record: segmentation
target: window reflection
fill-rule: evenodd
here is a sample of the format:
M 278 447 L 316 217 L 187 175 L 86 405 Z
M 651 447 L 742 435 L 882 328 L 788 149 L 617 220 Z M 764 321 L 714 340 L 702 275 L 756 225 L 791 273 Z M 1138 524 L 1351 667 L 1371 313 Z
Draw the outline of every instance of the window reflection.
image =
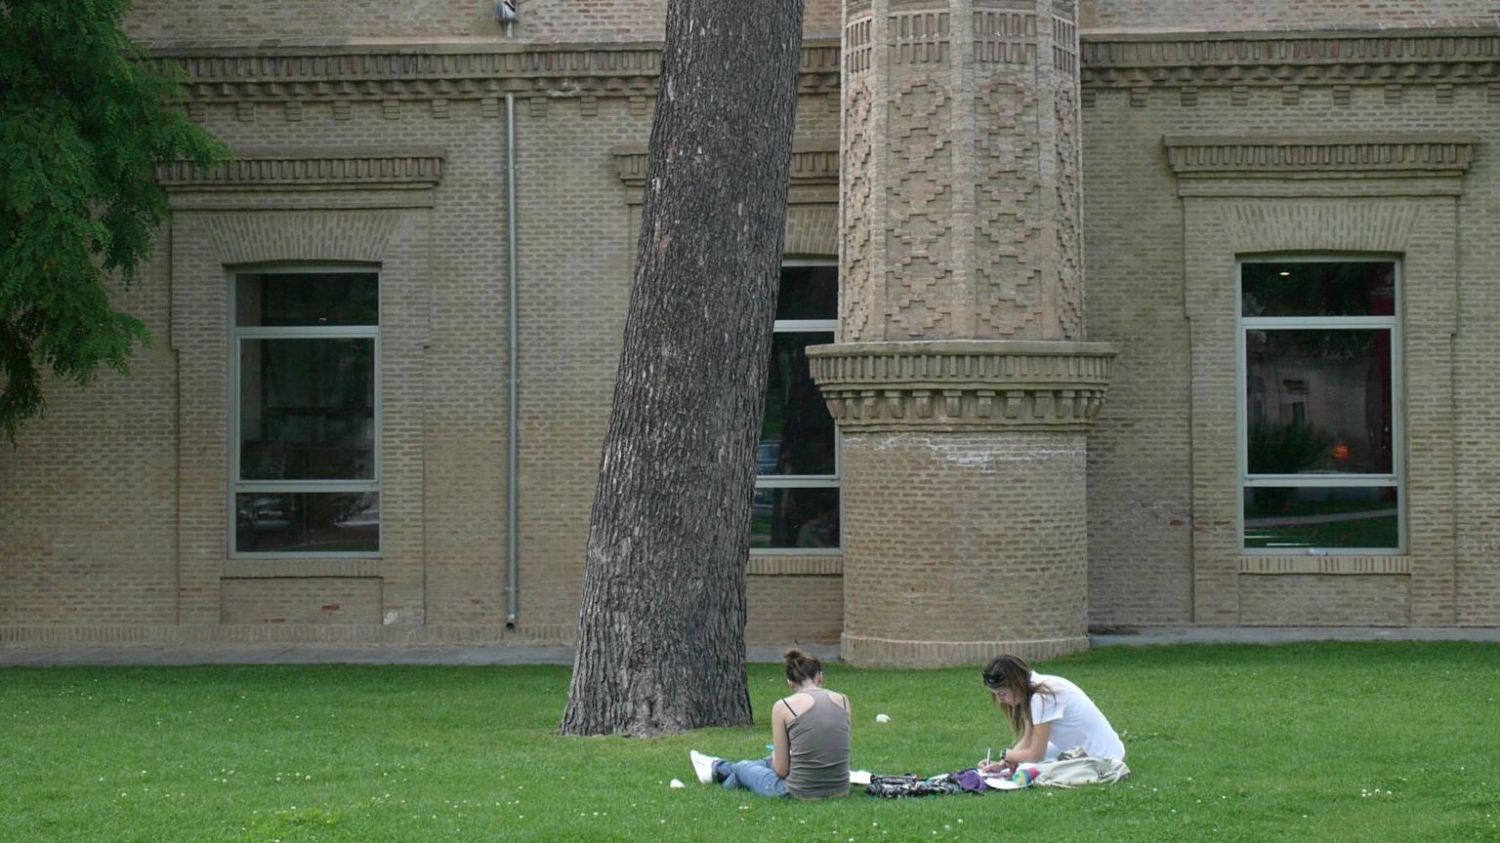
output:
M 236 495 L 236 546 L 240 552 L 344 552 L 375 551 L 379 549 L 379 493 L 357 494 L 278 493 L 248 493 Z
M 827 549 L 839 547 L 839 493 L 837 488 L 762 488 L 756 490 L 752 512 L 751 548 L 782 548 Z
M 374 477 L 374 339 L 246 339 L 241 341 L 240 422 L 242 479 L 368 479 Z
M 1313 262 L 1244 263 L 1242 270 L 1242 316 L 1250 317 L 1392 316 L 1395 311 L 1395 264 L 1389 261 Z
M 353 273 L 260 273 L 239 275 L 236 280 L 236 325 L 241 327 L 344 326 L 378 324 L 378 277 L 374 272 Z
M 839 548 L 839 496 L 837 470 L 837 434 L 835 424 L 811 375 L 806 351 L 809 346 L 833 343 L 837 316 L 837 268 L 831 264 L 783 266 L 769 367 L 764 415 L 755 457 L 758 479 L 752 514 L 752 547 L 764 550 L 796 549 L 804 553 Z
M 1240 311 L 1243 346 L 1244 410 L 1243 547 L 1275 551 L 1331 549 L 1390 551 L 1402 548 L 1400 457 L 1395 425 L 1400 413 L 1396 392 L 1397 266 L 1394 261 L 1348 260 L 1273 260 L 1241 263 Z
M 830 265 L 811 266 L 786 266 L 782 268 L 776 315 L 776 320 L 817 320 L 837 318 L 837 292 L 838 280 L 837 267 Z
M 832 333 L 784 332 L 775 334 L 771 356 L 764 417 L 757 457 L 757 473 L 763 475 L 829 475 L 834 473 L 835 425 L 817 386 L 811 377 L 806 352 L 808 346 L 834 342 Z
M 1392 470 L 1392 379 L 1389 329 L 1366 330 L 1251 330 L 1246 332 L 1248 465 L 1252 474 L 1283 474 L 1327 472 L 1389 474 Z
M 233 552 L 248 554 L 364 554 L 380 552 L 377 385 L 379 349 L 379 276 L 373 271 L 286 271 L 237 274 L 233 282 L 234 319 L 231 335 L 237 357 L 232 420 L 238 432 L 232 500 Z
M 1244 489 L 1245 546 L 1252 548 L 1344 548 L 1393 549 L 1399 547 L 1399 524 L 1398 491 L 1394 486 L 1377 487 L 1253 487 Z

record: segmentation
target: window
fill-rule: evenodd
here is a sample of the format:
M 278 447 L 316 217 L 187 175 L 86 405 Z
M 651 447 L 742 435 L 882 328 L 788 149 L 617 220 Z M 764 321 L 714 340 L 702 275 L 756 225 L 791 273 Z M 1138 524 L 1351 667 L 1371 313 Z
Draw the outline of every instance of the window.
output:
M 270 557 L 318 555 L 371 556 L 380 550 L 379 395 L 379 278 L 373 270 L 283 270 L 236 274 L 232 283 L 232 466 L 231 511 L 234 522 L 231 554 Z
M 818 388 L 810 376 L 806 347 L 833 342 L 837 321 L 837 267 L 829 262 L 788 261 L 782 270 L 768 380 L 765 411 L 756 457 L 758 476 L 752 516 L 752 549 L 804 553 L 833 552 L 840 546 L 837 429 Z
M 1393 553 L 1404 548 L 1399 368 L 1395 358 L 1398 341 L 1398 266 L 1393 260 L 1343 259 L 1244 260 L 1240 265 L 1240 372 L 1243 402 L 1240 457 L 1243 505 L 1243 546 L 1249 550 L 1272 552 Z

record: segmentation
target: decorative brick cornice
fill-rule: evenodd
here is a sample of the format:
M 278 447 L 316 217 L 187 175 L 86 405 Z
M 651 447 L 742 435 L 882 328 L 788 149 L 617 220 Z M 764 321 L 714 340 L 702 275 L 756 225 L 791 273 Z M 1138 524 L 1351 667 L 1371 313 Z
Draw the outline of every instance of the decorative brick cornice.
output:
M 315 151 L 281 150 L 244 151 L 236 153 L 236 159 L 205 173 L 189 162 L 178 162 L 158 168 L 158 179 L 168 189 L 197 191 L 282 188 L 313 189 L 429 189 L 441 182 L 444 153 L 431 149 L 401 151 L 332 149 Z
M 655 96 L 662 52 L 659 44 L 580 46 L 558 45 L 535 46 L 448 44 L 400 45 L 248 45 L 242 44 L 148 45 L 152 60 L 181 65 L 190 103 L 280 101 L 484 100 L 506 95 L 623 97 Z M 836 40 L 811 40 L 803 44 L 798 90 L 803 94 L 837 92 L 839 82 L 839 47 Z
M 1477 138 L 1471 135 L 1426 133 L 1369 134 L 1166 135 L 1163 140 L 1169 163 L 1178 178 L 1275 177 L 1304 178 L 1406 178 L 1461 177 L 1470 166 Z
M 812 374 L 839 425 L 847 431 L 922 430 L 1085 430 L 1100 413 L 1115 353 L 1114 346 L 1101 342 L 963 341 L 893 342 L 838 344 L 813 347 L 808 350 Z
M 264 45 L 230 42 L 191 44 L 161 43 L 146 45 L 154 60 L 182 65 L 190 102 L 379 101 L 426 99 L 490 99 L 510 93 L 520 96 L 654 96 L 660 67 L 660 45 L 652 43 L 618 45 L 403 44 L 397 45 L 347 44 Z M 1280 33 L 1235 33 L 1214 35 L 1082 33 L 1082 85 L 1091 88 L 1473 83 L 1500 82 L 1500 30 L 1464 30 L 1296 34 Z M 798 89 L 804 94 L 837 92 L 839 84 L 839 43 L 833 39 L 816 39 L 804 42 Z
M 790 176 L 792 186 L 837 186 L 839 179 L 839 155 L 837 141 L 798 143 L 792 153 Z M 648 148 L 644 143 L 616 146 L 613 151 L 619 177 L 626 186 L 637 189 L 643 189 L 647 170 Z
M 1213 35 L 1084 33 L 1082 39 L 1082 83 L 1085 88 L 1224 87 L 1478 83 L 1500 81 L 1500 31 L 1487 29 L 1333 33 L 1234 33 Z
M 752 576 L 842 576 L 843 568 L 843 558 L 841 554 L 828 553 L 819 555 L 777 555 L 756 553 L 749 557 L 747 573 Z
M 1237 562 L 1237 572 L 1246 575 L 1316 574 L 1321 575 L 1410 575 L 1410 558 L 1406 556 L 1346 556 L 1330 555 L 1304 556 L 1241 556 Z

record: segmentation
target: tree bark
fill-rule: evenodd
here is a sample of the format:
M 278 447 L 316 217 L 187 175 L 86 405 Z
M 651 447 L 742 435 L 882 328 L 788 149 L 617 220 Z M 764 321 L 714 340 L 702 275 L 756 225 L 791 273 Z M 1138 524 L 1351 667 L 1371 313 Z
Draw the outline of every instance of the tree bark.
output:
M 752 720 L 745 668 L 746 573 L 757 442 L 761 423 L 782 251 L 801 41 L 803 0 L 670 0 L 659 93 L 650 141 L 645 201 L 623 348 L 588 536 L 577 653 L 562 733 L 651 735 L 714 725 L 744 725 Z

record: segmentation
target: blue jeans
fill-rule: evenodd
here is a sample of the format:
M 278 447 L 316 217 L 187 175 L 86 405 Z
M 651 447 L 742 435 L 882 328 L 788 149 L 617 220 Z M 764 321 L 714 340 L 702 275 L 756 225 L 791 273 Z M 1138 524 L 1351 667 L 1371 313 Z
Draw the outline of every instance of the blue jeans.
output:
M 742 788 L 750 790 L 759 795 L 771 797 L 784 797 L 788 795 L 786 783 L 773 769 L 770 756 L 762 759 L 731 762 L 720 760 L 715 763 L 715 773 L 722 778 L 722 785 L 727 789 Z

